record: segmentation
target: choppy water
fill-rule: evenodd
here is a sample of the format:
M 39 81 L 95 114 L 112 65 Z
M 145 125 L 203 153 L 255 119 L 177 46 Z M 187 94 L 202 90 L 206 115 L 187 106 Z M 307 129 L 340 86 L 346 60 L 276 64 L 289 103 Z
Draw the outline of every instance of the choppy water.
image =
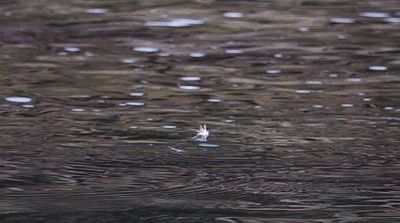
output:
M 229 1 L 197 0 L 149 1 L 61 0 L 0 1 L 0 197 L 0 222 L 222 222 L 400 222 L 400 75 L 400 2 L 395 0 L 369 1 L 295 1 Z M 191 138 L 200 124 L 207 124 L 211 134 L 207 142 L 193 142 Z

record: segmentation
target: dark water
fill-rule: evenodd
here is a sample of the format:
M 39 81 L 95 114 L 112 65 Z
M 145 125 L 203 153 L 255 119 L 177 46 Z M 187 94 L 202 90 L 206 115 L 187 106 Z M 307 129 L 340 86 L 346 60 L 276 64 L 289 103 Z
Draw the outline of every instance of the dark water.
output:
M 20 1 L 2 0 L 0 7 L 0 222 L 249 222 L 400 222 L 400 2 L 395 0 L 369 1 L 300 1 L 248 1 L 176 0 L 170 1 L 42 0 Z M 190 140 L 200 124 L 206 124 L 211 133 L 206 144 Z

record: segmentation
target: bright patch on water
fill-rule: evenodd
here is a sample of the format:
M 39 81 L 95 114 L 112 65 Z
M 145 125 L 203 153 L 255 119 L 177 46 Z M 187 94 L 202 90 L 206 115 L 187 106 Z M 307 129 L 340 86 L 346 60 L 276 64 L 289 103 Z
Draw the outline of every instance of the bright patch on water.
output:
M 323 83 L 320 81 L 316 81 L 312 80 L 310 81 L 306 81 L 306 84 L 313 85 L 320 85 Z
M 169 21 L 157 21 L 147 22 L 146 21 L 145 26 L 154 27 L 170 27 L 174 28 L 187 27 L 196 25 L 200 25 L 204 24 L 204 21 L 202 20 L 190 19 L 173 19 Z
M 190 57 L 196 58 L 200 58 L 205 56 L 205 53 L 197 52 L 192 52 L 194 53 L 190 53 Z
M 222 102 L 221 101 L 223 100 L 216 98 L 210 98 L 206 100 L 209 102 L 216 103 Z
M 347 108 L 354 107 L 354 105 L 352 104 L 341 104 L 341 107 Z
M 9 96 L 11 97 L 6 97 L 6 99 L 5 97 L 6 101 L 16 103 L 28 103 L 32 101 L 32 99 L 27 97 Z
M 108 10 L 103 8 L 88 8 L 90 9 L 86 9 L 85 12 L 85 13 L 92 14 L 102 14 L 107 13 Z
M 400 18 L 398 17 L 388 17 L 390 18 L 385 18 L 384 21 L 388 23 L 393 23 L 397 25 L 398 24 L 400 24 Z
M 224 17 L 229 18 L 241 18 L 243 17 L 243 13 L 239 12 L 225 12 L 223 15 Z
M 212 148 L 216 148 L 220 146 L 216 144 L 205 143 L 201 143 L 197 145 L 201 146 L 199 147 Z
M 384 107 L 384 110 L 394 110 L 394 107 L 386 106 L 388 107 Z
M 71 111 L 76 112 L 83 112 L 86 110 L 82 108 L 74 108 L 72 109 L 71 110 Z
M 387 69 L 387 67 L 385 66 L 371 66 L 370 65 L 369 70 L 374 71 L 386 71 Z
M 363 80 L 360 78 L 349 78 L 345 80 L 348 82 L 360 82 Z
M 338 77 L 338 74 L 334 73 L 332 73 L 328 75 L 329 77 L 334 78 Z
M 32 108 L 35 106 L 31 104 L 25 104 L 23 105 L 22 106 L 22 107 L 27 108 Z
M 311 106 L 314 108 L 323 108 L 325 106 L 322 105 L 316 104 Z
M 281 70 L 275 69 L 269 69 L 271 70 L 266 70 L 266 73 L 269 74 L 280 74 L 281 72 Z
M 384 12 L 363 12 L 359 14 L 360 16 L 370 18 L 384 18 L 389 17 L 389 14 Z
M 143 102 L 127 102 L 126 105 L 129 106 L 143 106 L 146 104 Z
M 176 126 L 172 125 L 163 125 L 162 127 L 165 129 L 176 129 Z
M 200 77 L 194 76 L 189 76 L 185 77 L 181 77 L 180 79 L 184 81 L 199 81 L 202 79 Z
M 186 85 L 182 85 L 178 87 L 181 89 L 186 90 L 198 90 L 201 88 L 198 86 Z
M 139 97 L 144 96 L 144 93 L 142 92 L 132 92 L 128 94 L 131 96 Z
M 309 31 L 309 27 L 306 27 L 302 26 L 304 27 L 300 27 L 299 26 L 298 31 L 303 32 L 308 32 Z
M 90 52 L 86 52 L 85 51 L 84 56 L 89 57 L 93 57 L 94 55 L 94 54 Z
M 239 49 L 227 49 L 226 48 L 225 53 L 230 54 L 239 54 L 243 53 L 243 51 Z
M 80 50 L 80 48 L 78 47 L 64 47 L 64 51 L 69 52 L 79 52 Z
M 159 52 L 159 49 L 158 48 L 150 47 L 135 47 L 134 46 L 133 51 L 147 53 L 154 53 Z
M 296 90 L 295 92 L 298 94 L 307 94 L 311 93 L 311 90 Z
M 332 18 L 329 20 L 331 23 L 338 24 L 352 24 L 356 21 L 354 19 L 348 18 Z
M 127 59 L 123 59 L 122 62 L 123 63 L 127 64 L 131 64 L 136 62 L 136 60 L 132 58 L 125 58 Z

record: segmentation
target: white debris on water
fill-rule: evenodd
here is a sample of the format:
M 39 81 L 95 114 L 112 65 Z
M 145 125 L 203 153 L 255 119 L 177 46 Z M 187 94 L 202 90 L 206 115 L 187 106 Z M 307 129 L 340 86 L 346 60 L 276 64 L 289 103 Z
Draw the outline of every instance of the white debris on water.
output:
M 197 141 L 207 141 L 207 137 L 209 136 L 209 131 L 207 129 L 206 125 L 200 125 L 199 130 L 196 130 L 197 134 L 193 137 L 191 138 Z

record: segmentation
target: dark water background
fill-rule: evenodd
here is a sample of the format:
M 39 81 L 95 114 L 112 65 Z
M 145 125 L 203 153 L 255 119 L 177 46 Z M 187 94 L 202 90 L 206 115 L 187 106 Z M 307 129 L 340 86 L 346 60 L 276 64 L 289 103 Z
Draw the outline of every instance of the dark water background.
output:
M 262 1 L 174 0 L 167 1 L 89 0 L 0 0 L 0 222 L 247 222 L 400 222 L 400 25 L 400 2 L 396 0 L 369 1 L 313 0 Z M 200 124 L 207 124 L 211 135 L 206 143 L 193 142 L 191 138 Z

